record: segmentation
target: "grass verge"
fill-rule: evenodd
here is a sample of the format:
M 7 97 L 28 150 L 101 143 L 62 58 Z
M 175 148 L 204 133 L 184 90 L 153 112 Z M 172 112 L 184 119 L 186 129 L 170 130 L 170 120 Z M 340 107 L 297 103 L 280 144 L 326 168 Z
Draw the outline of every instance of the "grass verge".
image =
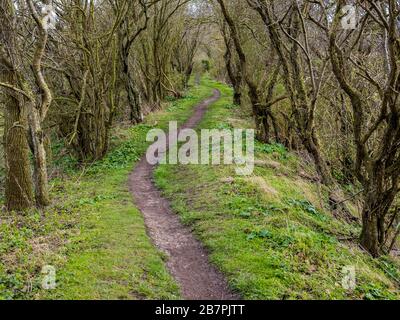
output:
M 4 212 L 0 213 L 0 299 L 169 299 L 180 298 L 178 286 L 166 270 L 162 255 L 152 244 L 146 233 L 143 218 L 134 205 L 127 184 L 128 175 L 134 164 L 144 153 L 148 144 L 145 140 L 147 132 L 154 127 L 166 129 L 169 121 L 177 121 L 181 123 L 191 115 L 193 107 L 199 102 L 213 93 L 205 79 L 200 86 L 191 88 L 185 98 L 171 101 L 164 110 L 148 116 L 144 124 L 120 131 L 113 136 L 114 148 L 105 159 L 79 172 L 74 169 L 74 159 L 64 156 L 56 165 L 70 169 L 67 177 L 51 180 L 53 205 L 43 212 L 37 211 L 28 212 L 24 215 Z M 55 268 L 56 289 L 52 290 L 43 290 L 43 282 L 48 279 L 49 274 L 42 274 L 43 267 L 48 265 Z
M 288 152 L 281 145 L 265 145 L 256 143 L 256 167 L 253 175 L 248 177 L 236 177 L 233 166 L 160 166 L 156 173 L 157 184 L 171 201 L 183 222 L 191 226 L 198 237 L 210 251 L 210 258 L 227 276 L 232 287 L 246 299 L 399 299 L 399 261 L 388 256 L 376 261 L 358 247 L 356 238 L 359 233 L 359 226 L 345 223 L 334 218 L 325 207 L 327 194 L 321 187 L 302 177 L 305 169 L 312 173 L 312 169 L 306 165 L 296 156 Z M 211 106 L 199 128 L 213 129 L 246 128 L 251 127 L 250 115 L 232 105 L 232 91 L 226 86 L 215 82 L 212 86 L 220 89 L 223 98 Z M 355 287 L 348 281 L 355 271 Z

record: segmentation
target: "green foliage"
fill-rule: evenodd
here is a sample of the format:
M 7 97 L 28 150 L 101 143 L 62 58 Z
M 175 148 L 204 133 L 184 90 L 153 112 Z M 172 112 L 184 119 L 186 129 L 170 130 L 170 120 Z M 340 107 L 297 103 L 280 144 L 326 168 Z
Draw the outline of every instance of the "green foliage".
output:
M 1 268 L 1 264 L 0 267 L 0 300 L 10 300 L 15 299 L 19 297 L 19 292 L 23 292 L 24 288 L 24 284 L 23 280 L 19 274 L 9 274 L 2 272 Z
M 385 289 L 377 285 L 373 284 L 366 284 L 359 287 L 357 291 L 363 296 L 363 299 L 368 300 L 383 300 L 387 299 L 387 296 L 385 292 Z
M 247 237 L 247 240 L 251 240 L 257 238 L 257 237 L 260 238 L 264 239 L 265 238 L 269 238 L 271 237 L 271 233 L 269 231 L 265 230 L 260 230 L 262 231 L 254 231 L 250 233 Z
M 231 131 L 233 128 L 231 124 L 225 123 L 220 123 L 217 127 L 218 130 L 227 130 Z
M 187 106 L 186 103 L 195 101 L 199 98 L 198 97 L 191 95 L 187 95 L 179 99 L 173 98 L 175 99 L 170 101 L 173 102 L 167 107 L 167 111 L 170 112 L 175 112 L 180 110 L 184 110 Z
M 315 206 L 309 201 L 305 200 L 291 199 L 287 199 L 286 202 L 290 206 L 299 208 L 308 213 L 312 215 L 320 220 L 325 221 L 328 219 L 327 216 L 317 210 Z
M 153 127 L 145 124 L 141 124 L 130 129 L 130 140 L 123 143 L 108 154 L 107 154 L 105 158 L 91 166 L 87 171 L 88 174 L 96 174 L 105 170 L 126 168 L 129 165 L 139 160 L 144 151 L 146 147 L 147 143 L 145 139 L 147 132 L 153 128 Z
M 169 102 L 174 102 L 178 100 L 175 96 L 168 96 L 164 99 Z
M 65 145 L 65 140 L 57 140 L 56 138 L 52 144 L 53 161 L 51 165 L 57 169 L 69 174 L 75 173 L 79 166 L 78 159 L 74 155 L 70 153 L 68 149 Z
M 255 151 L 258 152 L 268 154 L 277 155 L 278 158 L 283 160 L 288 158 L 288 152 L 285 146 L 281 144 L 275 143 L 277 144 L 265 144 L 260 142 L 256 142 L 255 147 Z
M 202 60 L 201 62 L 203 69 L 204 72 L 209 72 L 211 68 L 211 64 L 209 60 Z
M 226 104 L 225 107 L 226 109 L 231 110 L 237 110 L 240 106 L 233 104 Z

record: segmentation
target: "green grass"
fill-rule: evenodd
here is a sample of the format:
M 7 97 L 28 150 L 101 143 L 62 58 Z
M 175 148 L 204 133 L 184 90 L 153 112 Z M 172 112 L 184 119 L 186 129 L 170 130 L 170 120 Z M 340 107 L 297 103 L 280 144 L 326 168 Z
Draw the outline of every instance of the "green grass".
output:
M 205 80 L 201 86 L 191 88 L 185 98 L 168 102 L 164 110 L 148 116 L 144 124 L 125 130 L 120 129 L 116 131 L 112 142 L 114 147 L 107 157 L 82 171 L 77 172 L 75 168 L 76 161 L 69 156 L 57 160 L 56 165 L 69 173 L 67 177 L 51 180 L 53 205 L 44 212 L 34 211 L 24 214 L 0 213 L 0 299 L 180 299 L 179 288 L 166 269 L 163 255 L 154 247 L 146 233 L 142 215 L 135 207 L 128 189 L 127 180 L 135 162 L 143 155 L 148 145 L 145 140 L 148 130 L 154 127 L 166 129 L 169 121 L 177 121 L 181 123 L 191 115 L 193 107 L 200 101 L 212 94 L 212 90 Z M 53 290 L 43 290 L 41 285 L 44 275 L 40 272 L 45 265 L 55 266 L 57 287 Z
M 356 238 L 359 232 L 359 226 L 337 221 L 324 206 L 327 202 L 325 190 L 299 176 L 299 171 L 314 171 L 280 145 L 265 145 L 256 143 L 256 167 L 252 177 L 238 177 L 231 166 L 160 166 L 156 173 L 156 181 L 170 200 L 184 223 L 191 225 L 196 234 L 209 250 L 211 260 L 227 275 L 230 285 L 246 299 L 399 299 L 399 261 L 388 257 L 376 261 L 360 250 L 356 240 L 343 240 L 347 238 Z M 252 126 L 248 112 L 231 105 L 232 91 L 224 85 L 213 83 L 223 93 L 222 98 L 212 106 L 199 128 L 248 128 Z M 348 291 L 342 287 L 343 268 L 353 266 L 356 271 L 356 288 Z
M 399 299 L 398 287 L 393 279 L 399 276 L 399 261 L 389 257 L 374 260 L 360 250 L 354 241 L 342 241 L 358 234 L 360 226 L 347 224 L 333 218 L 325 208 L 326 191 L 299 177 L 299 171 L 314 172 L 296 156 L 280 145 L 256 144 L 257 164 L 253 177 L 235 177 L 234 168 L 227 166 L 161 166 L 157 171 L 157 182 L 171 200 L 183 222 L 192 226 L 195 233 L 210 251 L 210 258 L 226 275 L 233 289 L 248 299 Z M 192 88 L 184 99 L 170 101 L 164 110 L 150 115 L 143 124 L 129 129 L 115 129 L 112 141 L 113 148 L 106 158 L 81 171 L 76 171 L 76 161 L 70 157 L 57 158 L 56 165 L 69 174 L 51 181 L 53 205 L 44 212 L 34 211 L 24 214 L 0 213 L 0 299 L 169 299 L 180 298 L 178 286 L 166 270 L 163 255 L 152 244 L 146 233 L 142 216 L 134 206 L 127 184 L 128 174 L 149 145 L 144 139 L 148 130 L 156 127 L 166 129 L 169 121 L 183 122 L 190 116 L 195 105 L 217 88 L 223 92 L 221 100 L 213 104 L 200 127 L 225 129 L 252 127 L 249 110 L 241 110 L 231 104 L 232 91 L 224 85 L 204 79 L 201 86 Z M 356 267 L 357 285 L 355 291 L 347 291 L 341 287 L 342 269 L 347 266 Z M 46 265 L 55 266 L 57 286 L 55 290 L 43 290 L 41 269 Z M 55 145 L 56 150 L 63 146 Z

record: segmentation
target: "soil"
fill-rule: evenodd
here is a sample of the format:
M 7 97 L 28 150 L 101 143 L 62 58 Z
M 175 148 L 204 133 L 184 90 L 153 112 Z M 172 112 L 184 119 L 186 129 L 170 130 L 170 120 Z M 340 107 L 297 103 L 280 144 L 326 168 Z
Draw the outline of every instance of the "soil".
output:
M 225 278 L 209 261 L 207 252 L 200 242 L 194 237 L 190 229 L 182 224 L 177 214 L 172 211 L 169 201 L 163 197 L 155 185 L 153 176 L 156 166 L 149 164 L 144 156 L 129 177 L 129 185 L 137 206 L 143 214 L 148 233 L 154 243 L 167 257 L 167 268 L 180 286 L 182 297 L 188 300 L 235 300 L 241 298 L 231 291 Z M 180 129 L 196 127 L 203 117 L 209 106 L 220 98 L 219 90 L 214 90 L 213 96 L 205 100 L 196 106 L 193 115 Z

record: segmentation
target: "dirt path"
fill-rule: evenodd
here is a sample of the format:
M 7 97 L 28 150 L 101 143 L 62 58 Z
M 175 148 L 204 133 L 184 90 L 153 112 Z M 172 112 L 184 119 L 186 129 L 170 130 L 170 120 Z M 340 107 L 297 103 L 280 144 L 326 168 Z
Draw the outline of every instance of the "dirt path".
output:
M 181 224 L 178 215 L 172 212 L 169 202 L 161 196 L 160 192 L 154 184 L 153 174 L 156 167 L 149 164 L 144 156 L 129 177 L 130 189 L 135 199 L 136 204 L 144 216 L 148 232 L 154 243 L 168 256 L 167 267 L 180 286 L 183 298 L 190 300 L 219 300 L 238 299 L 239 297 L 231 292 L 223 275 L 209 263 L 207 253 L 200 243 L 194 237 L 189 229 Z M 215 89 L 213 96 L 203 101 L 196 107 L 193 116 L 180 128 L 194 128 L 198 125 L 205 113 L 208 106 L 219 99 L 221 93 Z

